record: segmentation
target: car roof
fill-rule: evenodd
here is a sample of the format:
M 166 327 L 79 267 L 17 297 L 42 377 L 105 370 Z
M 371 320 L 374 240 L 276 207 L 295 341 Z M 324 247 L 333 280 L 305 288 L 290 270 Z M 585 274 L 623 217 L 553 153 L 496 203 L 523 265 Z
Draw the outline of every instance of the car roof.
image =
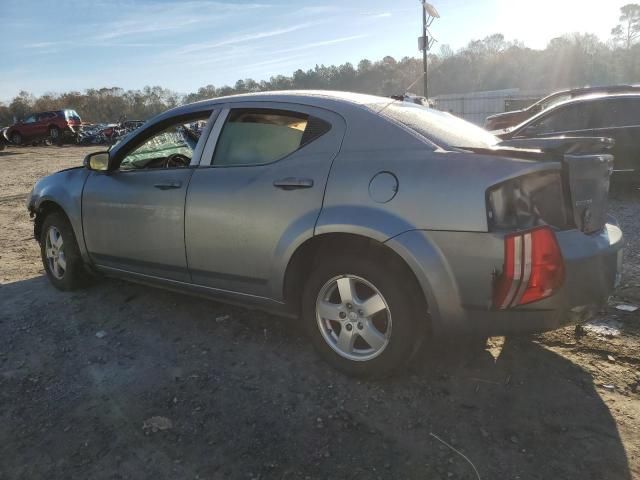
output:
M 585 103 L 596 100 L 605 99 L 611 99 L 640 98 L 640 92 L 636 93 L 631 92 L 621 93 L 612 93 L 600 92 L 585 95 L 567 100 L 556 104 L 544 111 L 548 112 L 552 111 L 562 106 L 569 104 L 581 103 Z
M 225 103 L 236 102 L 258 102 L 262 101 L 304 104 L 334 110 L 347 110 L 355 108 L 372 107 L 379 105 L 382 109 L 383 105 L 396 101 L 390 98 L 351 92 L 316 90 L 285 90 L 281 91 L 257 92 L 212 98 L 174 108 L 170 111 L 172 115 L 191 112 Z
M 589 86 L 560 90 L 552 93 L 543 98 L 544 99 L 559 95 L 572 94 L 587 94 L 591 92 L 595 93 L 600 92 L 619 92 L 636 90 L 640 91 L 640 85 L 636 84 L 620 84 L 616 85 L 596 86 Z

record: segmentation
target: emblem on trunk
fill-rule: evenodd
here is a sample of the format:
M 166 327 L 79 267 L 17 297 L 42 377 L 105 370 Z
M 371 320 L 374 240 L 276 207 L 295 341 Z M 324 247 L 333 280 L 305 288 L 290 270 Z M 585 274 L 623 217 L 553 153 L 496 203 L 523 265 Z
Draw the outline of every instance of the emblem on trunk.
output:
M 575 206 L 578 207 L 587 206 L 592 204 L 594 200 L 590 199 L 585 199 L 583 200 L 579 200 L 575 202 Z

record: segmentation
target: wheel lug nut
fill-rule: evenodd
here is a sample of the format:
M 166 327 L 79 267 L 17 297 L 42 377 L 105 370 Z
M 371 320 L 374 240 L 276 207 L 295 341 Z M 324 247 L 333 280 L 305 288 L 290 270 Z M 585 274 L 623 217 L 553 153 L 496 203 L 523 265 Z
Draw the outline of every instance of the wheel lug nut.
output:
M 346 305 L 347 309 L 352 309 L 352 307 L 353 307 L 351 303 L 347 303 Z
M 342 319 L 346 318 L 346 313 L 344 312 L 340 312 L 339 315 L 340 318 Z
M 364 316 L 364 311 L 362 310 L 358 310 L 358 314 L 361 316 Z
M 347 331 L 352 331 L 352 327 L 353 328 L 351 324 L 347 324 L 345 327 Z
M 363 328 L 363 324 L 360 322 L 358 322 L 357 326 L 359 330 L 362 330 Z

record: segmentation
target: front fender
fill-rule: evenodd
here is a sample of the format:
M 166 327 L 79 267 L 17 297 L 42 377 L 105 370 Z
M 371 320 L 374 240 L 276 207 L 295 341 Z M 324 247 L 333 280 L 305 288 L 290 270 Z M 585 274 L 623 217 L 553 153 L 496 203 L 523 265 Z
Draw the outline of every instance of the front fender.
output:
M 36 183 L 27 204 L 29 211 L 38 215 L 48 201 L 63 209 L 71 224 L 81 253 L 85 261 L 89 260 L 86 249 L 82 226 L 82 193 L 85 181 L 90 173 L 87 169 L 79 167 L 61 171 L 43 178 Z

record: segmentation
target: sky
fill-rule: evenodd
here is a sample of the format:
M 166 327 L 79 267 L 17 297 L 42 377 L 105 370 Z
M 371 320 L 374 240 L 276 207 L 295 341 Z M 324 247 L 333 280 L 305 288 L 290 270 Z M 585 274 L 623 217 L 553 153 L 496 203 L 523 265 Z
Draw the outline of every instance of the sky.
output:
M 130 90 L 155 84 L 182 93 L 192 92 L 205 85 L 232 85 L 239 78 L 265 79 L 278 74 L 289 75 L 298 68 L 307 69 L 319 64 L 356 63 L 362 59 L 378 60 L 385 56 L 418 56 L 417 39 L 421 31 L 421 8 L 419 0 L 145 0 L 0 0 L 0 101 L 8 101 L 22 89 L 35 94 L 116 86 Z M 437 53 L 440 45 L 448 44 L 456 51 L 471 40 L 502 32 L 508 40 L 519 40 L 533 48 L 544 48 L 550 39 L 571 32 L 590 32 L 608 41 L 611 28 L 617 24 L 620 7 L 630 0 L 528 0 L 430 0 L 441 14 L 431 27 Z

